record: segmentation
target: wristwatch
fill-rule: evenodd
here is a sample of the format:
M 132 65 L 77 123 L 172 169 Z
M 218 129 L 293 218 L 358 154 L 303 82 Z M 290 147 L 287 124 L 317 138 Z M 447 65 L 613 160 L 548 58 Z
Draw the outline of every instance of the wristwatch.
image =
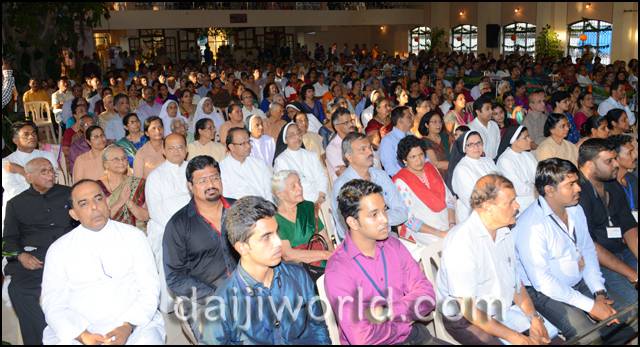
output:
M 594 299 L 598 297 L 597 296 L 601 295 L 605 297 L 607 299 L 609 298 L 608 295 L 607 291 L 603 289 L 604 290 L 595 291 L 597 292 L 593 293 Z

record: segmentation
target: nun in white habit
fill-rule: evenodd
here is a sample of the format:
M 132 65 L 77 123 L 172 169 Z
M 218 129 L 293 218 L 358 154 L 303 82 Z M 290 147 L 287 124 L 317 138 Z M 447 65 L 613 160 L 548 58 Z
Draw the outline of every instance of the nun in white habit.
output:
M 509 179 L 513 183 L 517 196 L 517 200 L 520 206 L 520 212 L 524 211 L 536 199 L 535 186 L 535 178 L 538 161 L 531 152 L 531 140 L 526 127 L 521 125 L 507 128 L 499 147 L 497 166 L 501 174 Z
M 311 201 L 315 203 L 322 203 L 325 199 L 328 189 L 328 178 L 317 155 L 305 149 L 298 125 L 292 122 L 284 126 L 279 135 L 276 147 L 274 166 L 274 172 L 278 172 L 282 170 L 293 170 L 298 173 L 301 182 L 304 200 Z
M 263 118 L 258 115 L 252 114 L 246 119 L 246 127 L 250 134 L 251 152 L 250 156 L 262 161 L 269 167 L 273 167 L 274 154 L 276 149 L 276 145 L 275 141 L 271 136 L 264 134 Z
M 452 151 L 447 182 L 453 192 L 457 195 L 458 199 L 456 203 L 456 223 L 459 224 L 466 220 L 472 212 L 470 205 L 470 200 L 471 194 L 476 183 L 480 178 L 488 174 L 498 173 L 498 169 L 493 160 L 483 155 L 483 142 L 480 134 L 476 131 L 471 130 L 458 138 Z
M 168 136 L 172 132 L 171 127 L 173 120 L 178 119 L 182 119 L 187 125 L 189 121 L 185 117 L 181 115 L 177 102 L 173 100 L 167 100 L 163 105 L 159 115 L 163 122 L 164 132 L 164 137 Z
M 203 97 L 198 103 L 196 108 L 195 115 L 189 121 L 189 133 L 195 134 L 195 126 L 199 119 L 207 118 L 212 120 L 216 129 L 220 129 L 222 125 L 225 121 L 223 116 L 219 109 L 215 108 L 212 100 L 208 97 Z M 219 132 L 216 132 L 216 138 L 214 138 L 214 142 L 221 142 L 219 138 Z

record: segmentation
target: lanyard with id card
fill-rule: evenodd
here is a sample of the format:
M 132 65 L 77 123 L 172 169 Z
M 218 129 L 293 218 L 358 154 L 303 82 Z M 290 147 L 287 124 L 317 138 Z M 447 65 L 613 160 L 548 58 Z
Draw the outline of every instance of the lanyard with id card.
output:
M 562 232 L 565 235 L 570 239 L 574 246 L 575 250 L 579 257 L 578 264 L 579 270 L 581 274 L 586 264 L 585 263 L 584 258 L 581 253 L 577 244 L 577 236 L 575 230 L 575 225 L 573 226 L 571 234 L 563 228 L 559 222 L 550 214 L 549 217 L 554 223 Z M 542 207 L 539 201 L 538 202 L 538 206 Z

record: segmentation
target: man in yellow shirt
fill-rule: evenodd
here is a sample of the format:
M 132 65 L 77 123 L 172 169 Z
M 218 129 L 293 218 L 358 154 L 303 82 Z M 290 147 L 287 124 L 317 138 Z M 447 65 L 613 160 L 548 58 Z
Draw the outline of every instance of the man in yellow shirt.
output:
M 51 101 L 50 96 L 45 89 L 41 89 L 41 84 L 37 79 L 31 78 L 29 81 L 29 85 L 30 89 L 24 93 L 23 98 L 23 103 L 31 102 L 36 101 L 46 101 L 51 107 Z

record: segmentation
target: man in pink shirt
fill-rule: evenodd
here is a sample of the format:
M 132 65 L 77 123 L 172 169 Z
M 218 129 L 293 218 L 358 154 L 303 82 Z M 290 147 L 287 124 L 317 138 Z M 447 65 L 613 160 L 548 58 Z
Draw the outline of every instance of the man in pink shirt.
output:
M 345 184 L 340 191 L 338 198 L 339 210 L 349 229 L 342 244 L 328 261 L 325 272 L 325 287 L 328 298 L 338 323 L 340 332 L 341 344 L 375 345 L 384 344 L 447 344 L 431 336 L 424 325 L 416 321 L 427 316 L 435 307 L 435 293 L 432 285 L 425 276 L 421 268 L 398 239 L 389 236 L 388 220 L 385 210 L 385 205 L 381 187 L 368 181 L 355 179 Z

